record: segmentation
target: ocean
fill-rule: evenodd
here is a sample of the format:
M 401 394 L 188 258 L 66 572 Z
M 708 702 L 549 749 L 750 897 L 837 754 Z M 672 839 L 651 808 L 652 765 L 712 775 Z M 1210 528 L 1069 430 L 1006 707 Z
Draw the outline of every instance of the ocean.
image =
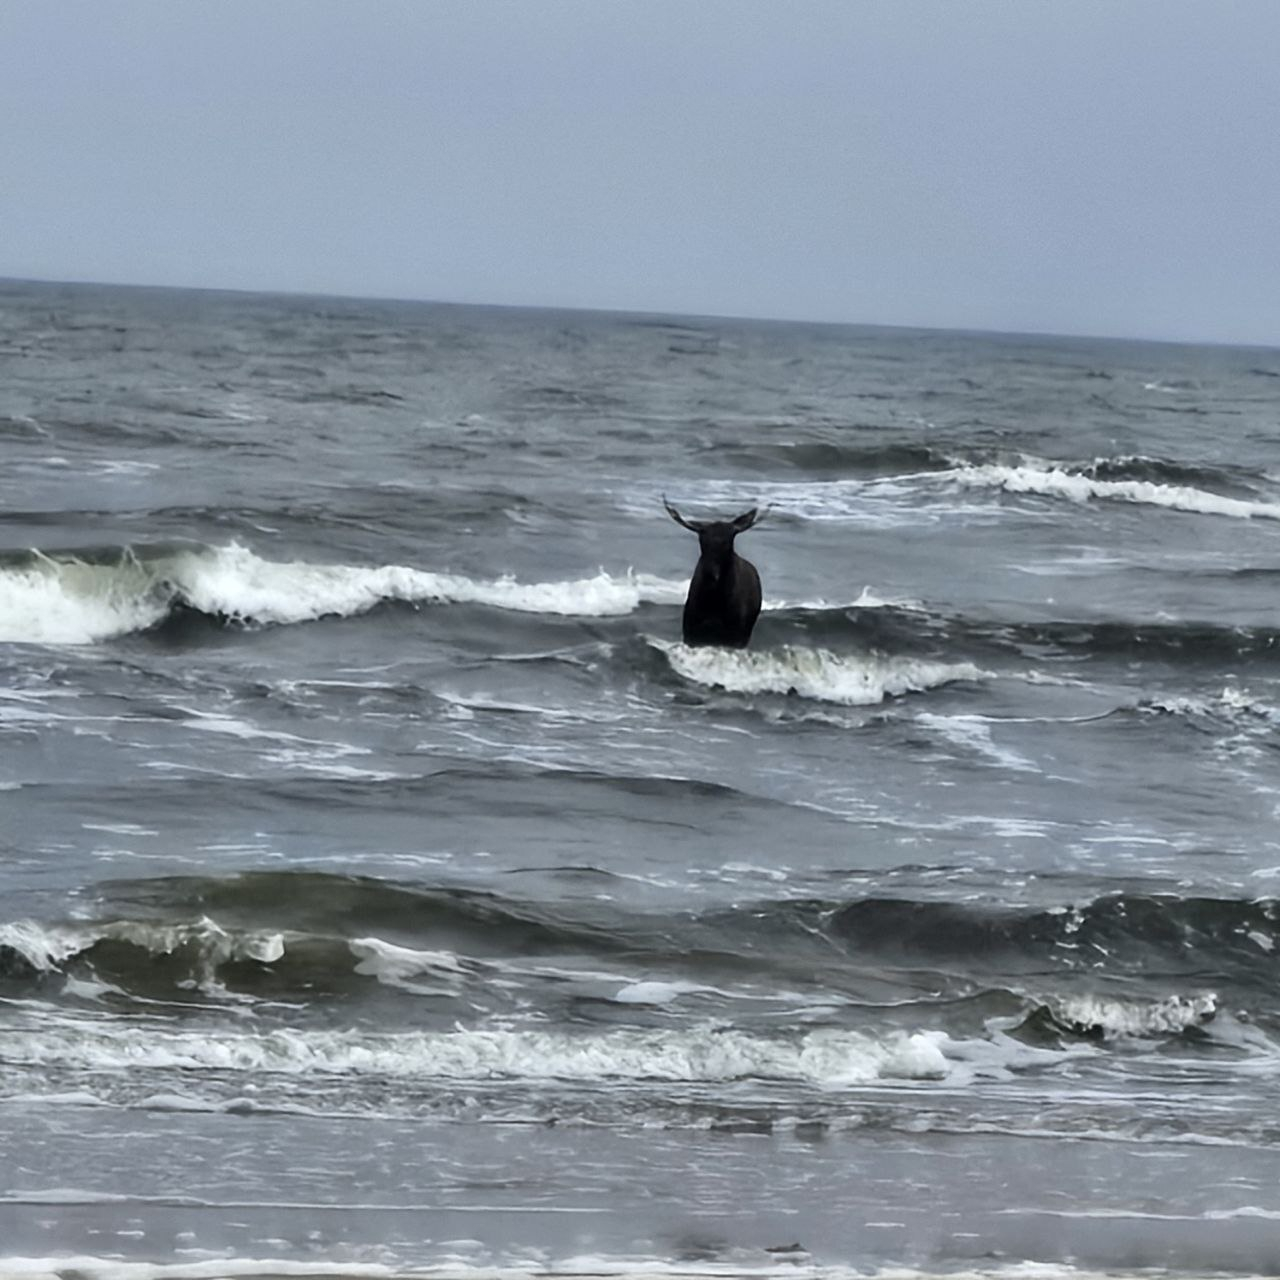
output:
M 185 1276 L 878 1276 L 1280 1273 L 1280 351 L 1114 341 L 3 282 L 0 313 L 0 1274 L 126 1280 Z M 765 605 L 748 650 L 685 647 L 679 618 L 698 543 L 663 511 L 664 494 L 692 519 L 765 512 L 737 544 L 763 579 Z

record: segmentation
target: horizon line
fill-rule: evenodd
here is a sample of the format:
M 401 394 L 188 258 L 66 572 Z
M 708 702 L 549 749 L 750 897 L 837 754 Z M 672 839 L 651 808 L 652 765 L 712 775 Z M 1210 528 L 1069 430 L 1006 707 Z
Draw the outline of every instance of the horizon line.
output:
M 0 284 L 17 284 L 162 291 L 178 293 L 217 293 L 251 297 L 308 298 L 338 301 L 396 303 L 411 305 L 520 311 L 642 317 L 658 319 L 886 330 L 923 333 L 950 333 L 986 337 L 1111 342 L 1161 346 L 1200 347 L 1273 351 L 1280 350 L 1280 342 L 1234 341 L 1220 339 L 1156 337 L 1045 329 L 1014 329 L 858 320 L 836 320 L 695 311 L 543 303 L 539 304 L 464 300 L 374 293 L 346 293 L 313 289 L 253 288 L 212 285 L 161 284 L 130 281 L 61 278 L 0 274 Z

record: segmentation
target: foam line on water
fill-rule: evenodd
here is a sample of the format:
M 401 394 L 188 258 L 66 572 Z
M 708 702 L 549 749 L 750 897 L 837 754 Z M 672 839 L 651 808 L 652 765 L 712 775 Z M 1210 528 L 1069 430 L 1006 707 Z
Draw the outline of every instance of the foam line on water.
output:
M 963 465 L 949 472 L 939 473 L 964 487 L 997 489 L 1012 493 L 1064 498 L 1079 503 L 1100 499 L 1155 506 L 1198 514 L 1216 515 L 1240 519 L 1280 519 L 1280 503 L 1233 498 L 1191 486 L 1165 484 L 1142 480 L 1114 480 L 1098 479 L 1049 464 L 1002 465 L 1001 464 Z
M 976 681 L 985 674 L 972 663 L 948 663 L 921 659 L 873 655 L 838 655 L 827 650 L 794 646 L 759 651 L 701 647 L 651 640 L 680 676 L 695 683 L 736 693 L 792 695 L 816 701 L 848 706 L 873 706 L 891 697 L 933 689 L 959 681 Z
M 250 625 L 290 625 L 331 617 L 357 617 L 388 601 L 427 605 L 470 604 L 517 612 L 567 617 L 620 617 L 647 605 L 682 605 L 689 582 L 630 570 L 555 581 L 521 582 L 506 574 L 489 579 L 396 565 L 358 565 L 266 560 L 239 543 L 219 547 L 193 547 L 154 553 L 121 548 L 117 559 L 106 561 L 37 555 L 0 569 L 0 643 L 90 644 L 155 627 L 180 606 Z M 912 602 L 889 599 L 866 588 L 850 603 L 766 601 L 765 610 L 912 607 Z
M 603 1033 L 571 1035 L 531 1030 L 472 1030 L 389 1033 L 296 1030 L 196 1032 L 128 1025 L 67 1024 L 6 1034 L 4 1059 L 12 1065 L 49 1066 L 86 1070 L 188 1069 L 287 1074 L 317 1073 L 445 1080 L 489 1079 L 711 1083 L 746 1079 L 801 1081 L 824 1087 L 859 1085 L 882 1079 L 938 1080 L 950 1071 L 942 1046 L 947 1038 L 935 1033 L 873 1035 L 827 1029 L 777 1039 L 709 1026 L 685 1030 L 621 1029 Z
M 360 615 L 387 601 L 423 604 L 478 604 L 511 611 L 566 616 L 608 617 L 625 615 L 648 603 L 682 603 L 688 582 L 630 571 L 615 575 L 602 570 L 591 576 L 558 581 L 520 582 L 510 576 L 482 579 L 397 565 L 368 566 L 267 560 L 236 542 L 223 547 L 196 547 L 140 557 L 123 547 L 117 560 L 106 562 L 37 555 L 18 564 L 0 567 L 0 643 L 89 644 L 155 627 L 179 605 L 249 624 L 294 624 L 326 617 Z

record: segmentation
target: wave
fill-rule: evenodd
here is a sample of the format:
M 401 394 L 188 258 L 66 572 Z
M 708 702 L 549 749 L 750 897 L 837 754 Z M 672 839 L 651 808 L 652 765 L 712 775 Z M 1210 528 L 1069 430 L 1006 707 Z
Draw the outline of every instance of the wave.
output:
M 183 584 L 183 599 L 202 612 L 241 621 L 261 623 L 298 623 L 328 616 L 358 616 L 383 602 L 479 604 L 518 612 L 591 617 L 623 615 L 634 611 L 642 603 L 673 603 L 683 600 L 686 583 L 632 572 L 616 578 L 603 571 L 590 578 L 542 583 L 521 583 L 510 577 L 483 580 L 398 566 L 373 567 L 266 562 L 237 544 L 216 551 L 192 582 Z
M 960 466 L 942 475 L 962 487 L 1064 498 L 1081 504 L 1095 499 L 1116 500 L 1182 511 L 1242 519 L 1280 519 L 1280 503 L 1233 497 L 1185 483 L 1168 483 L 1138 478 L 1105 478 L 1108 474 L 1125 473 L 1125 465 L 1111 464 L 1111 471 L 1103 460 L 1077 467 L 1044 462 L 1013 465 L 994 463 Z M 1165 474 L 1166 464 L 1151 464 L 1157 474 Z M 1193 469 L 1191 474 L 1199 477 L 1208 473 Z
M 1121 618 L 1026 620 L 991 618 L 931 611 L 918 602 L 867 597 L 844 607 L 817 602 L 793 607 L 783 606 L 767 615 L 771 635 L 785 634 L 814 648 L 798 648 L 798 653 L 855 650 L 894 654 L 893 663 L 966 664 L 1001 667 L 1013 658 L 1039 663 L 1049 658 L 1077 655 L 1092 657 L 1136 657 L 1173 663 L 1213 663 L 1273 657 L 1280 648 L 1280 628 L 1249 626 L 1194 619 L 1170 620 L 1133 620 Z
M 487 580 L 398 566 L 361 566 L 267 561 L 236 542 L 223 547 L 164 545 L 10 555 L 0 560 L 0 643 L 87 644 L 154 628 L 184 610 L 233 623 L 253 625 L 288 624 L 361 615 L 388 601 L 416 604 L 476 604 L 519 612 L 580 617 L 624 616 L 647 603 L 669 604 L 683 602 L 687 582 L 634 573 L 614 576 L 602 571 L 591 578 L 524 584 L 508 576 Z
M 220 1257 L 215 1268 L 206 1263 L 143 1262 L 116 1257 L 74 1254 L 63 1251 L 44 1257 L 0 1255 L 0 1274 L 11 1280 L 159 1280 L 206 1280 L 215 1275 L 222 1280 L 259 1280 L 266 1275 L 284 1280 L 332 1280 L 337 1274 L 355 1280 L 424 1280 L 426 1272 L 411 1273 L 392 1265 L 345 1261 L 341 1264 L 273 1257 Z M 67 1200 L 28 1194 L 0 1199 L 0 1203 L 67 1204 L 128 1204 L 136 1209 L 140 1202 L 138 1196 L 113 1196 L 90 1192 L 70 1192 Z M 479 1268 L 450 1268 L 462 1280 L 489 1280 L 493 1272 Z M 513 1280 L 531 1280 L 543 1272 L 527 1266 L 523 1271 L 512 1268 L 503 1272 Z M 681 1280 L 681 1276 L 668 1276 L 664 1267 L 654 1265 L 654 1279 Z M 852 1274 L 832 1271 L 830 1280 L 854 1280 Z M 198 1203 L 179 1197 L 170 1202 L 198 1208 Z M 818 1280 L 816 1271 L 794 1280 Z
M 38 552 L 0 564 L 0 642 L 55 644 L 90 643 L 118 635 L 147 630 L 165 619 L 173 605 L 173 594 L 132 554 L 122 550 L 115 563 L 108 568 L 88 558 L 54 558 Z
M 827 650 L 786 646 L 769 652 L 697 647 L 651 639 L 650 644 L 664 653 L 672 669 L 683 678 L 706 687 L 742 694 L 780 694 L 845 706 L 870 706 L 907 693 L 923 692 L 955 682 L 980 680 L 985 673 L 971 663 L 956 663 L 874 655 L 838 655 Z
M 1213 489 L 1234 489 L 1240 495 L 1253 493 L 1252 483 L 1258 479 L 1257 475 L 1243 469 L 1184 462 L 1139 454 L 1099 457 L 1079 466 L 1069 465 L 1063 469 L 1100 481 L 1113 482 L 1135 481 L 1175 487 L 1193 487 Z
M 1246 689 L 1228 684 L 1215 695 L 1185 695 L 1146 700 L 1138 703 L 1135 709 L 1140 713 L 1183 717 L 1193 720 L 1224 721 L 1236 728 L 1250 727 L 1269 735 L 1280 722 L 1280 710 L 1274 704 L 1256 696 Z
M 1144 977 L 1150 974 L 1230 981 L 1249 987 L 1273 983 L 1280 934 L 1280 900 L 1239 900 L 1116 892 L 1076 905 L 1037 909 L 871 898 L 840 905 L 828 917 L 830 934 L 853 954 L 873 954 L 882 960 L 905 959 L 921 964 L 967 964 L 971 969 L 1007 975 L 1057 973 Z
M 1227 489 L 1241 496 L 1251 494 L 1258 476 L 1242 469 L 1192 463 L 1137 454 L 1098 457 L 1082 463 L 1054 462 L 996 448 L 943 447 L 915 442 L 896 442 L 867 445 L 853 445 L 831 441 L 786 441 L 778 443 L 714 446 L 716 455 L 760 464 L 763 469 L 774 470 L 780 465 L 819 475 L 833 473 L 869 479 L 963 473 L 973 469 L 998 468 L 1010 471 L 1056 471 L 1108 484 L 1139 483 L 1176 488 Z
M 1071 1265 L 1008 1264 L 995 1261 L 966 1265 L 962 1271 L 899 1265 L 878 1268 L 815 1262 L 804 1247 L 797 1244 L 759 1249 L 736 1249 L 697 1258 L 595 1253 L 581 1253 L 556 1260 L 550 1270 L 546 1259 L 504 1258 L 499 1266 L 480 1264 L 467 1257 L 445 1252 L 443 1264 L 406 1269 L 393 1263 L 313 1261 L 269 1256 L 219 1257 L 216 1263 L 156 1263 L 62 1252 L 45 1257 L 0 1256 L 0 1274 L 18 1280 L 206 1280 L 215 1275 L 222 1280 L 259 1280 L 267 1276 L 288 1280 L 332 1280 L 339 1275 L 355 1280 L 551 1280 L 774 1280 L 937 1280 L 941 1274 L 959 1280 L 1149 1280 L 1151 1270 L 1140 1267 L 1115 1267 L 1102 1271 Z M 0 1204 L 113 1203 L 112 1197 L 93 1192 L 70 1191 L 65 1201 L 28 1194 L 0 1198 Z M 200 1208 L 200 1202 L 177 1197 L 164 1202 Z M 1270 1216 L 1263 1210 L 1241 1209 L 1232 1216 Z M 136 1207 L 141 1201 L 133 1196 L 118 1199 Z M 470 1248 L 471 1240 L 451 1243 Z
M 1202 1028 L 1217 1016 L 1219 1001 L 1215 993 L 1204 993 L 1193 996 L 1174 995 L 1158 1000 L 1126 1000 L 1089 994 L 1064 997 L 1044 1007 L 1042 1011 L 1054 1025 L 1073 1034 L 1100 1039 L 1177 1037 Z
M 400 601 L 411 606 L 462 604 L 551 617 L 606 618 L 624 617 L 649 606 L 675 607 L 685 599 L 686 581 L 630 572 L 554 582 L 520 583 L 509 577 L 480 579 L 397 566 L 360 566 L 269 561 L 236 543 L 222 547 L 164 544 L 57 552 L 0 553 L 0 643 L 86 644 L 201 620 L 211 626 L 291 625 L 331 617 L 355 617 Z M 932 614 L 918 601 L 888 597 L 867 588 L 850 602 L 768 600 L 763 614 L 792 646 L 738 653 L 664 646 L 669 667 L 686 680 L 739 693 L 789 693 L 820 701 L 857 706 L 984 675 L 974 662 L 988 662 L 1000 653 L 1039 658 L 1044 652 L 1139 653 L 1177 661 L 1273 654 L 1280 646 L 1280 630 L 1191 621 L 1163 622 L 1096 621 L 998 622 Z M 840 653 L 848 645 L 896 656 L 858 657 Z
M 195 616 L 216 624 L 248 626 L 291 625 L 327 618 L 361 616 L 385 604 L 434 605 L 477 605 L 511 612 L 568 618 L 607 618 L 627 616 L 648 605 L 671 606 L 684 603 L 688 581 L 631 571 L 550 582 L 520 582 L 508 575 L 487 580 L 396 565 L 370 566 L 267 560 L 235 541 L 221 548 L 189 543 L 0 553 L 0 643 L 88 644 L 155 629 Z M 918 603 L 879 596 L 868 587 L 850 603 L 765 601 L 766 613 L 807 613 L 848 610 L 919 610 Z
M 1068 653 L 1078 651 L 1093 655 L 1137 655 L 1150 660 L 1212 664 L 1225 659 L 1245 659 L 1258 656 L 1273 656 L 1280 647 L 1280 630 L 1262 627 L 1231 626 L 1197 621 L 1138 623 L 1120 620 L 1091 622 L 1067 622 L 1026 623 L 989 630 L 993 639 L 1011 641 L 1015 648 L 1028 655 L 1046 650 Z
M 1104 483 L 1143 483 L 1161 487 L 1227 490 L 1239 496 L 1252 495 L 1260 474 L 1244 468 L 1184 461 L 1141 454 L 1099 456 L 1084 462 L 1053 461 L 999 448 L 939 448 L 934 446 L 893 444 L 874 448 L 841 451 L 851 469 L 863 474 L 882 475 L 959 471 L 984 467 L 1044 472 L 1055 471 Z
M 143 989 L 171 994 L 184 987 L 220 992 L 219 970 L 242 960 L 270 966 L 285 955 L 285 939 L 280 932 L 226 930 L 206 916 L 189 922 L 123 921 L 86 925 L 45 925 L 27 919 L 0 925 L 0 978 L 37 979 L 54 974 L 70 975 L 81 964 L 87 965 L 96 983 L 119 981 L 135 993 Z
M 1280 902 L 1116 892 L 1072 905 L 1033 907 L 879 897 L 761 899 L 701 912 L 628 909 L 621 889 L 603 899 L 540 901 L 474 890 L 405 884 L 315 872 L 261 872 L 223 878 L 188 877 L 120 884 L 110 894 L 116 918 L 62 923 L 21 920 L 0 924 L 0 986 L 54 998 L 193 1002 L 199 993 L 213 1001 L 366 999 L 396 991 L 445 1001 L 431 1007 L 451 1023 L 461 1014 L 586 1001 L 574 1018 L 585 1023 L 623 1007 L 668 1007 L 681 1015 L 761 1001 L 880 1002 L 894 973 L 904 974 L 903 1003 L 918 1002 L 921 974 L 932 974 L 929 1005 L 988 993 L 1007 1013 L 1042 1005 L 1051 1027 L 1081 1035 L 1175 1035 L 1211 1020 L 1218 1005 L 1205 986 L 1247 1003 L 1250 992 L 1269 997 L 1280 961 Z M 1122 983 L 1123 997 L 1097 994 L 1100 985 Z
M 470 982 L 489 999 L 515 985 L 541 984 L 542 958 L 562 958 L 552 988 L 562 988 L 570 967 L 592 980 L 576 988 L 597 998 L 636 1002 L 637 990 L 657 991 L 656 984 L 740 981 L 748 974 L 789 983 L 792 960 L 811 966 L 814 925 L 809 911 L 777 907 L 757 920 L 774 939 L 769 955 L 753 955 L 744 932 L 753 930 L 739 914 L 672 920 L 663 915 L 635 916 L 624 911 L 527 902 L 490 893 L 399 885 L 369 879 L 297 872 L 248 874 L 224 879 L 180 878 L 168 884 L 124 886 L 117 895 L 126 907 L 135 895 L 140 899 L 125 918 L 68 924 L 21 920 L 0 925 L 0 981 L 48 991 L 70 981 L 81 992 L 105 984 L 118 995 L 173 999 L 196 989 L 215 999 L 370 994 L 374 983 L 421 993 L 423 982 L 444 994 L 463 996 Z M 698 959 L 671 951 L 670 937 L 678 935 Z
M 955 505 L 957 492 L 991 490 L 1064 499 L 1077 503 L 1106 500 L 1233 518 L 1280 519 L 1280 503 L 1265 497 L 1275 489 L 1264 474 L 1246 469 L 1136 455 L 1103 456 L 1083 461 L 1053 460 L 1002 449 L 947 448 L 907 443 L 872 446 L 801 443 L 745 447 L 747 459 L 775 471 L 781 463 L 814 474 L 810 480 L 745 482 L 713 479 L 700 485 L 698 501 L 724 509 L 768 502 L 778 515 L 813 521 L 849 522 L 888 527 L 907 522 L 931 521 L 958 514 L 989 514 L 988 509 Z
M 221 877 L 180 876 L 121 882 L 106 887 L 117 918 L 61 924 L 24 920 L 0 924 L 0 960 L 13 974 L 52 973 L 79 957 L 89 957 L 99 944 L 112 944 L 112 956 L 119 960 L 122 946 L 136 949 L 144 966 L 157 956 L 187 953 L 205 968 L 244 958 L 272 964 L 305 940 L 332 941 L 345 951 L 349 941 L 373 934 L 432 940 L 433 947 L 478 955 L 610 950 L 625 944 L 600 927 L 580 920 L 573 914 L 483 890 L 402 883 L 360 876 L 307 871 L 257 871 Z
M 828 1088 L 864 1084 L 881 1079 L 941 1079 L 950 1069 L 938 1034 L 890 1032 L 882 1036 L 826 1028 L 770 1037 L 711 1025 L 681 1030 L 653 1028 L 571 1033 L 530 1030 L 473 1030 L 398 1032 L 278 1029 L 256 1032 L 229 1029 L 184 1031 L 149 1025 L 79 1023 L 31 1030 L 6 1030 L 4 1056 L 8 1065 L 89 1070 L 190 1069 L 305 1075 L 318 1073 L 449 1081 L 466 1080 L 711 1083 L 743 1081 L 799 1081 Z
M 875 445 L 852 445 L 830 441 L 808 441 L 798 440 L 766 443 L 708 445 L 705 451 L 718 457 L 758 467 L 761 471 L 774 472 L 780 465 L 815 474 L 838 473 L 866 477 L 878 477 L 946 470 L 956 466 L 955 454 L 926 445 L 914 443 L 894 443 Z

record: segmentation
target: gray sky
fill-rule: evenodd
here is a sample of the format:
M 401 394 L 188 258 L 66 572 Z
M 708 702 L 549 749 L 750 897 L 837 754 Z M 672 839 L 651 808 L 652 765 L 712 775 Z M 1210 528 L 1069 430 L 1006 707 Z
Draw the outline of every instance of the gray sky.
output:
M 0 0 L 0 275 L 891 323 L 1280 343 L 1280 2 L 1256 0 L 415 0 Z

